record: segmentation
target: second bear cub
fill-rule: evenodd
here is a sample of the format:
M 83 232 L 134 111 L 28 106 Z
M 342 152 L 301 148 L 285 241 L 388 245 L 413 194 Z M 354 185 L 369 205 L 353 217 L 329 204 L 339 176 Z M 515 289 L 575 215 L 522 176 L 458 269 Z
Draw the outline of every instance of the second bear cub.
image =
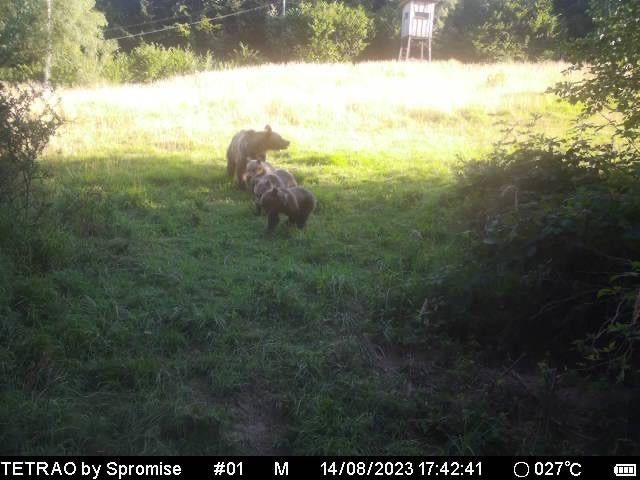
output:
M 261 206 L 260 200 L 264 193 L 271 189 L 275 187 L 285 188 L 286 186 L 280 177 L 272 173 L 270 173 L 257 178 L 253 187 L 254 199 L 254 203 L 256 207 L 256 214 L 260 215 L 262 211 Z
M 279 222 L 279 215 L 283 214 L 287 216 L 289 220 L 289 224 L 295 224 L 298 228 L 302 229 L 305 225 L 310 215 L 316 207 L 317 201 L 314 195 L 309 191 L 301 187 L 284 188 L 274 187 L 264 193 L 260 199 L 259 203 L 262 209 L 264 209 L 268 217 L 267 231 L 272 232 Z

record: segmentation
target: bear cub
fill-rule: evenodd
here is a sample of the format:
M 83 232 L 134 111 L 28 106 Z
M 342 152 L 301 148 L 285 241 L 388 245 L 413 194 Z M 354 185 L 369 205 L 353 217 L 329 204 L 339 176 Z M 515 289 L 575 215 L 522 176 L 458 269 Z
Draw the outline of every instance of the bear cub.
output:
M 249 159 L 243 179 L 244 184 L 252 191 L 255 185 L 262 176 L 275 173 L 274 167 L 263 158 L 261 159 Z
M 256 207 L 256 214 L 260 215 L 262 211 L 260 201 L 261 198 L 264 193 L 274 187 L 284 188 L 288 188 L 297 186 L 297 183 L 293 175 L 289 172 L 281 168 L 270 173 L 257 178 L 254 183 L 253 189 L 254 197 L 254 203 Z
M 285 185 L 281 179 L 276 174 L 270 173 L 260 177 L 255 181 L 253 189 L 254 197 L 254 203 L 256 207 L 256 214 L 259 215 L 263 212 L 262 211 L 260 200 L 264 193 L 271 189 L 276 187 L 284 189 Z
M 268 217 L 267 231 L 272 232 L 279 223 L 279 214 L 287 215 L 289 224 L 295 224 L 298 228 L 302 229 L 305 225 L 310 215 L 316 207 L 317 201 L 314 195 L 306 189 L 301 187 L 284 188 L 278 187 L 273 187 L 262 195 L 259 202 L 261 207 L 266 213 Z

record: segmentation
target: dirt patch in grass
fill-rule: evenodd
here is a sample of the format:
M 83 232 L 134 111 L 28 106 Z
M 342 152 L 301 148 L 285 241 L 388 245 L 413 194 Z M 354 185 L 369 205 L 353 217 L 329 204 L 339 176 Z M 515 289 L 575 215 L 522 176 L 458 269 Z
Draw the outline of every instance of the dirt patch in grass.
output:
M 280 415 L 273 401 L 266 395 L 255 392 L 247 392 L 236 399 L 231 410 L 234 423 L 228 435 L 230 440 L 238 445 L 243 452 L 254 455 L 276 455 L 285 453 L 278 447 L 279 441 L 284 434 L 285 428 Z

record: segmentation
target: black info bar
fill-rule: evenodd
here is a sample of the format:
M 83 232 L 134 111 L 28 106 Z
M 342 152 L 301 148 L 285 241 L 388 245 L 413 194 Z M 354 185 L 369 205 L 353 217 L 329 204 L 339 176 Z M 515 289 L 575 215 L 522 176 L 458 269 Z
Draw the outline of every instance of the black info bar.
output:
M 306 479 L 447 479 L 489 479 L 493 480 L 548 479 L 604 480 L 637 477 L 637 458 L 633 457 L 339 457 L 257 456 L 251 457 L 74 457 L 0 457 L 0 479 L 58 479 L 113 480 L 158 479 L 176 480 L 185 479 L 280 479 L 288 477 Z

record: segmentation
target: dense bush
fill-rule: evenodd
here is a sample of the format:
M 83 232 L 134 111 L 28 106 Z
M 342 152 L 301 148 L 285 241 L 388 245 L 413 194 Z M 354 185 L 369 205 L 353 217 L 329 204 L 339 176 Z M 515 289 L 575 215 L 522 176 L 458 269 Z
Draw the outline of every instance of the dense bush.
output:
M 129 70 L 134 81 L 152 81 L 172 76 L 188 74 L 193 73 L 211 68 L 211 58 L 198 56 L 190 50 L 171 47 L 167 48 L 154 44 L 144 44 L 133 50 L 129 55 Z
M 50 94 L 39 87 L 26 85 L 19 87 L 10 88 L 0 83 L 0 316 L 3 320 L 3 333 L 7 331 L 9 320 L 24 312 L 27 317 L 30 312 L 22 294 L 28 289 L 37 290 L 29 277 L 32 272 L 50 268 L 65 251 L 64 242 L 59 235 L 55 224 L 46 225 L 44 197 L 39 193 L 40 184 L 36 182 L 40 176 L 38 158 L 61 122 L 49 98 Z M 54 308 L 52 304 L 41 308 L 49 313 Z
M 259 64 L 265 62 L 260 52 L 256 50 L 251 48 L 247 45 L 241 42 L 240 41 L 238 48 L 233 50 L 228 63 L 233 66 L 237 66 L 254 65 Z
M 40 88 L 33 86 L 24 86 L 11 89 L 0 83 L 0 209 L 9 207 L 23 211 L 28 210 L 32 203 L 33 183 L 38 173 L 37 159 L 62 121 L 48 101 L 46 93 Z
M 640 133 L 640 86 L 637 27 L 640 10 L 638 3 L 614 0 L 601 9 L 596 8 L 595 31 L 577 44 L 573 52 L 574 69 L 587 71 L 579 80 L 558 85 L 554 90 L 567 100 L 583 105 L 583 115 L 575 124 L 573 138 L 562 140 L 529 134 L 530 127 L 518 132 L 506 128 L 507 136 L 486 159 L 464 163 L 458 171 L 458 180 L 452 200 L 460 207 L 459 227 L 470 243 L 464 260 L 439 277 L 452 327 L 491 342 L 503 351 L 533 350 L 552 353 L 558 361 L 610 370 L 619 380 L 638 379 L 640 328 L 640 227 L 640 149 L 637 143 Z
M 103 79 L 113 83 L 125 83 L 133 81 L 133 79 L 129 65 L 129 55 L 125 53 L 117 53 L 103 65 L 102 72 L 102 77 Z
M 149 82 L 173 76 L 185 75 L 207 70 L 213 68 L 213 62 L 210 55 L 200 56 L 190 50 L 173 47 L 165 47 L 152 43 L 138 46 L 129 54 L 121 53 L 115 56 L 113 60 L 108 64 L 103 71 L 106 79 L 113 82 L 124 82 L 128 81 L 141 82 Z
M 517 142 L 500 142 L 488 159 L 464 163 L 459 170 L 455 198 L 462 200 L 460 229 L 468 236 L 471 243 L 468 256 L 452 277 L 469 287 L 456 292 L 448 313 L 459 320 L 456 325 L 464 331 L 485 338 L 500 338 L 502 349 L 549 351 L 566 360 L 572 356 L 567 353 L 573 343 L 589 359 L 607 365 L 623 378 L 632 363 L 639 361 L 633 348 L 640 338 L 640 325 L 637 321 L 638 307 L 634 306 L 640 285 L 636 262 L 640 244 L 640 185 L 638 181 L 638 157 L 627 150 L 620 151 L 611 145 L 603 145 L 582 139 L 562 142 L 552 138 L 536 136 Z M 574 362 L 581 360 L 574 348 Z
M 350 7 L 338 2 L 327 2 L 322 0 L 316 3 L 303 2 L 288 12 L 286 18 L 273 17 L 270 22 L 270 39 L 276 50 L 285 58 L 293 52 L 294 59 L 313 62 L 340 62 L 356 60 L 368 43 L 368 39 L 372 33 L 373 23 L 362 7 Z
M 438 34 L 438 48 L 442 54 L 463 60 L 478 61 L 530 60 L 553 56 L 561 45 L 561 25 L 552 0 L 460 0 L 447 19 L 442 32 Z

